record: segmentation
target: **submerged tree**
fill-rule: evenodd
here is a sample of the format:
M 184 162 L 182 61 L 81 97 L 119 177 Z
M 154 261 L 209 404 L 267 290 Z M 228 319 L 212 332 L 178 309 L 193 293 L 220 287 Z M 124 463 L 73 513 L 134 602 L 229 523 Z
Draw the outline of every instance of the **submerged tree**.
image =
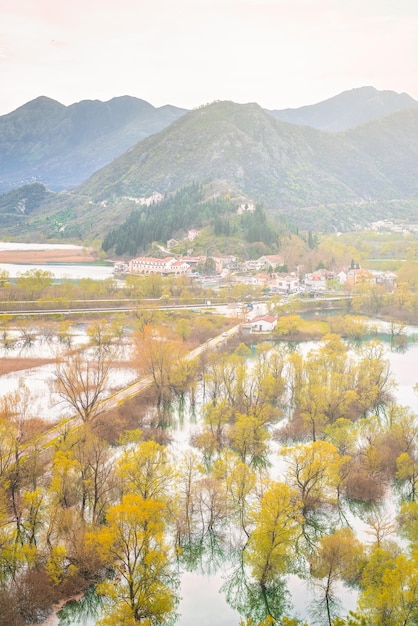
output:
M 128 493 L 119 504 L 110 508 L 107 515 L 107 524 L 91 535 L 91 539 L 104 560 L 116 570 L 116 581 L 103 582 L 98 588 L 100 593 L 105 595 L 109 603 L 106 615 L 100 622 L 103 626 L 112 626 L 140 624 L 146 625 L 165 624 L 173 617 L 177 600 L 175 593 L 177 578 L 170 561 L 170 553 L 164 538 L 164 505 L 160 502 L 149 499 L 145 500 L 140 496 Z
M 100 411 L 100 404 L 105 394 L 112 365 L 112 358 L 108 350 L 99 349 L 89 355 L 78 353 L 74 354 L 64 361 L 58 361 L 55 368 L 53 383 L 55 392 L 64 404 L 74 410 L 83 422 L 90 422 Z

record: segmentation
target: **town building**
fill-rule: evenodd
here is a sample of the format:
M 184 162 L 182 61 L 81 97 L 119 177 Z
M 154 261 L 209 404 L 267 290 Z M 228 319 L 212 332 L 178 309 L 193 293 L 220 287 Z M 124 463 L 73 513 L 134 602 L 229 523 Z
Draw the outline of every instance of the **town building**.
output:
M 137 257 L 129 262 L 129 273 L 146 274 L 168 274 L 183 275 L 190 272 L 190 265 L 183 260 L 179 261 L 174 257 L 157 258 L 151 257 Z

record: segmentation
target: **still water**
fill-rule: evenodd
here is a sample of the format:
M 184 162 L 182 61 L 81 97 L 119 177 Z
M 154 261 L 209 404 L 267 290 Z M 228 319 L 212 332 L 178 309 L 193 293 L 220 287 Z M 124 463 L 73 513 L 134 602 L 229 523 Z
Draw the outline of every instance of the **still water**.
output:
M 56 279 L 75 279 L 88 278 L 96 280 L 103 280 L 113 276 L 113 265 L 101 265 L 92 263 L 88 264 L 69 264 L 65 263 L 31 264 L 0 263 L 0 270 L 5 270 L 9 273 L 9 277 L 13 279 L 26 272 L 32 270 L 39 270 L 51 272 Z
M 238 626 L 241 617 L 239 613 L 228 604 L 223 588 L 229 577 L 228 565 L 224 564 L 208 573 L 199 568 L 195 571 L 180 571 L 181 582 L 179 591 L 180 601 L 178 607 L 179 617 L 175 626 L 213 626 Z M 418 381 L 418 344 L 411 344 L 404 352 L 392 351 L 387 343 L 385 357 L 390 361 L 392 374 L 397 383 L 394 393 L 396 401 L 403 406 L 408 406 L 418 414 L 418 399 L 412 388 Z M 314 591 L 307 583 L 296 576 L 289 576 L 286 581 L 293 608 L 290 613 L 300 619 L 309 619 L 309 608 L 314 598 Z M 61 611 L 58 621 L 51 622 L 51 626 L 96 626 L 97 617 L 84 611 L 79 612 L 75 603 Z M 177 423 L 177 432 L 173 432 L 175 447 L 183 448 L 189 432 L 199 424 L 191 423 L 186 411 L 183 423 Z M 342 602 L 345 612 L 355 609 L 356 594 L 349 591 L 341 584 L 338 588 L 338 594 Z M 310 341 L 310 349 L 317 345 Z
M 6 270 L 9 274 L 9 278 L 15 278 L 19 275 L 33 269 L 51 272 L 56 279 L 73 279 L 90 278 L 96 280 L 103 280 L 113 275 L 113 264 L 106 265 L 93 263 L 48 263 L 40 264 L 0 263 L 0 270 Z M 0 251 L 55 250 L 83 250 L 82 246 L 67 244 L 43 244 L 8 242 L 0 242 Z
M 222 588 L 228 578 L 228 565 L 221 565 L 216 571 L 206 572 L 199 567 L 194 571 L 180 571 L 180 582 L 177 626 L 213 626 L 238 626 L 240 619 L 240 614 L 228 604 Z M 418 413 L 418 398 L 412 389 L 418 381 L 418 344 L 411 342 L 404 352 L 391 351 L 389 344 L 385 344 L 386 358 L 390 361 L 392 374 L 397 383 L 394 393 L 396 401 Z M 89 602 L 76 602 L 72 602 L 60 612 L 59 617 L 53 616 L 47 621 L 47 626 L 96 626 L 98 609 L 93 593 Z M 0 377 L 0 395 L 18 385 L 23 375 L 26 384 L 38 391 L 39 414 L 45 413 L 45 406 L 41 406 L 42 400 L 47 394 L 41 392 L 51 378 L 50 365 L 35 369 Z M 294 609 L 291 613 L 301 618 L 306 617 L 306 610 L 313 596 L 312 591 L 307 584 L 294 575 L 287 578 L 287 586 L 290 593 Z M 184 449 L 192 428 L 197 428 L 199 424 L 191 423 L 187 410 L 183 422 L 178 421 L 176 430 L 173 434 L 177 448 Z M 341 587 L 341 596 L 346 611 L 355 608 L 355 596 Z M 50 350 L 54 351 L 58 346 L 44 343 L 35 345 L 37 356 L 48 357 Z M 74 331 L 74 344 L 81 344 L 86 341 L 85 328 L 77 327 Z M 302 350 L 312 349 L 317 345 L 310 341 Z M 413 335 L 418 333 L 418 328 L 410 327 L 408 334 Z M 12 356 L 13 351 L 0 353 L 0 357 Z M 123 374 L 119 371 L 119 377 L 129 379 L 130 372 Z M 57 417 L 49 406 L 51 418 Z M 19 350 L 17 345 L 13 350 Z

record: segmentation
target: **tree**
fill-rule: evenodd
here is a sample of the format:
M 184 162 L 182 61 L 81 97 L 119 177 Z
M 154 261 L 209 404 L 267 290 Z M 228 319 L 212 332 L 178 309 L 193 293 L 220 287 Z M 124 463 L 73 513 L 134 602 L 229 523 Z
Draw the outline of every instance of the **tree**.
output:
M 257 483 L 256 475 L 253 469 L 239 459 L 236 454 L 227 449 L 225 449 L 221 457 L 214 464 L 213 471 L 213 475 L 224 482 L 226 489 L 228 508 L 230 518 L 238 521 L 241 529 L 245 532 L 246 537 L 250 537 L 250 516 L 251 504 L 254 500 Z
M 161 501 L 166 501 L 171 491 L 174 472 L 170 460 L 167 448 L 153 441 L 141 442 L 138 446 L 129 446 L 122 456 L 118 463 L 118 474 L 121 481 L 123 491 L 129 491 L 140 495 L 144 500 L 149 499 Z
M 47 288 L 51 285 L 53 277 L 52 272 L 38 269 L 32 269 L 19 275 L 17 279 L 17 287 L 22 293 L 22 297 L 26 298 L 29 300 L 37 300 Z
M 106 511 L 116 491 L 116 482 L 112 454 L 107 441 L 99 438 L 91 429 L 89 423 L 83 425 L 68 440 L 67 444 L 71 451 L 75 464 L 74 468 L 76 476 L 75 483 L 80 506 L 81 519 L 90 521 L 94 525 L 103 520 Z
M 302 504 L 296 490 L 283 483 L 275 482 L 266 491 L 261 499 L 259 508 L 253 514 L 254 529 L 249 537 L 245 555 L 246 561 L 250 565 L 253 577 L 257 580 L 261 587 L 266 587 L 268 583 L 288 572 L 294 548 L 295 540 L 301 529 L 302 515 L 301 517 Z
M 332 626 L 332 620 L 334 616 L 334 608 L 338 605 L 335 584 L 339 579 L 351 584 L 358 582 L 362 569 L 367 561 L 364 548 L 356 538 L 352 530 L 348 528 L 342 528 L 327 536 L 322 537 L 317 548 L 312 555 L 310 565 L 310 571 L 323 593 L 323 600 L 329 626 Z
M 111 355 L 108 350 L 98 349 L 93 355 L 77 353 L 72 355 L 65 361 L 58 361 L 55 367 L 53 382 L 55 392 L 64 404 L 74 410 L 83 422 L 88 422 L 98 415 L 101 408 L 100 404 L 105 394 L 112 365 Z
M 416 553 L 411 557 L 399 553 L 399 547 L 376 548 L 372 552 L 365 568 L 360 582 L 361 592 L 358 603 L 361 615 L 366 618 L 367 624 L 371 626 L 416 626 L 418 617 L 418 562 Z
M 288 467 L 286 478 L 291 487 L 297 490 L 303 507 L 304 514 L 308 511 L 318 509 L 322 506 L 336 504 L 338 499 L 338 489 L 341 482 L 341 470 L 350 457 L 340 456 L 336 447 L 326 441 L 317 441 L 307 444 L 302 444 L 289 448 L 282 448 L 281 453 L 287 459 Z
M 266 464 L 267 442 L 270 436 L 263 423 L 255 417 L 250 415 L 239 414 L 234 423 L 230 428 L 229 433 L 232 449 L 236 451 L 243 462 L 255 466 Z
M 164 538 L 164 508 L 162 503 L 133 494 L 126 494 L 120 503 L 110 508 L 108 512 L 106 525 L 90 535 L 90 539 L 104 558 L 116 571 L 116 580 L 98 585 L 98 592 L 106 596 L 110 606 L 100 623 L 107 626 L 143 624 L 150 625 L 167 623 L 173 616 L 177 600 L 174 592 L 177 582 L 176 577 L 170 563 L 170 553 Z
M 133 336 L 134 346 L 134 363 L 140 376 L 150 376 L 153 385 L 157 393 L 157 406 L 159 410 L 164 407 L 165 403 L 169 397 L 172 380 L 178 366 L 178 362 L 182 359 L 185 353 L 185 349 L 181 342 L 171 336 L 171 334 L 151 325 L 145 325 L 142 329 L 135 331 Z

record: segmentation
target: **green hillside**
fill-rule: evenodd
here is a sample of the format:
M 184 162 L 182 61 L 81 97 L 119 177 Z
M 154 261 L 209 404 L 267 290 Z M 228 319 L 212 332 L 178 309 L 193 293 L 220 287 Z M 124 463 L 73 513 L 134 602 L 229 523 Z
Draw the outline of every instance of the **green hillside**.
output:
M 141 200 L 156 191 L 169 198 L 181 189 L 196 184 L 204 186 L 205 200 L 230 198 L 235 206 L 244 201 L 262 204 L 268 214 L 304 229 L 327 230 L 342 230 L 385 217 L 416 218 L 418 202 L 418 109 L 403 110 L 344 132 L 331 133 L 277 121 L 256 104 L 241 105 L 230 102 L 217 102 L 188 113 L 157 134 L 144 139 L 71 192 L 59 194 L 26 216 L 19 216 L 14 228 L 56 236 L 58 229 L 62 237 L 101 238 L 124 222 Z M 189 224 L 182 218 L 181 228 L 194 227 L 192 211 Z

